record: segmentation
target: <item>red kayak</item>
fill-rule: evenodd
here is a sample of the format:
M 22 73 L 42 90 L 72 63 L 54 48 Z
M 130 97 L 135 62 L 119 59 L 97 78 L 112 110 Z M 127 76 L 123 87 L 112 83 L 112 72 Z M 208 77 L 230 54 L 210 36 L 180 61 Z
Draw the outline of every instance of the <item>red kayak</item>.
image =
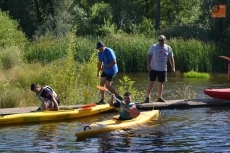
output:
M 217 89 L 213 89 L 207 88 L 209 89 L 205 89 L 204 92 L 205 94 L 213 98 L 226 100 L 230 100 L 230 88 Z

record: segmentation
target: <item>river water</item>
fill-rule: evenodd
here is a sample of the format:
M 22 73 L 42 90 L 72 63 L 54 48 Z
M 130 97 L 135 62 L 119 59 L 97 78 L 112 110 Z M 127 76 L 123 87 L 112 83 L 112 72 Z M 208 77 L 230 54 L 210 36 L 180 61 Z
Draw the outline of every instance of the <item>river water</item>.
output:
M 176 109 L 171 109 L 161 110 L 159 119 L 151 121 L 138 127 L 128 128 L 124 130 L 115 131 L 101 134 L 93 135 L 89 137 L 81 139 L 77 139 L 74 135 L 78 127 L 82 124 L 90 124 L 90 123 L 108 119 L 117 114 L 116 112 L 105 113 L 88 117 L 78 119 L 59 122 L 20 125 L 0 127 L 0 152 L 55 152 L 123 152 L 206 152 L 230 152 L 230 108 L 226 107 L 208 107 L 206 108 Z M 169 75 L 169 80 L 166 84 L 165 91 L 165 97 L 170 98 L 170 92 L 175 92 L 179 88 L 183 88 L 183 86 L 190 86 L 190 90 L 196 92 L 196 98 L 204 98 L 205 96 L 202 92 L 203 89 L 209 87 L 227 87 L 228 83 L 225 74 L 217 74 L 209 80 L 186 79 L 171 77 Z M 141 88 L 147 85 L 147 79 L 146 74 L 139 76 L 140 74 L 133 75 L 135 76 L 129 75 L 135 80 L 144 80 L 142 81 L 137 81 L 136 86 Z

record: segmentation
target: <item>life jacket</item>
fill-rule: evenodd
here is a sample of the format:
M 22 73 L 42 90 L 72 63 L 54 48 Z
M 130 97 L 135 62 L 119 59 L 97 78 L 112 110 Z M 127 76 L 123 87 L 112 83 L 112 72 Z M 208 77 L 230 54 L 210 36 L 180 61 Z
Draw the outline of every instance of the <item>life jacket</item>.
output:
M 124 105 L 123 107 L 121 103 L 120 108 L 120 118 L 123 119 L 131 119 L 132 118 L 128 111 L 124 108 Z M 133 105 L 135 105 L 135 103 L 130 103 L 125 106 L 130 107 Z
M 49 99 L 42 97 L 41 94 L 43 91 L 43 90 L 47 88 L 52 91 L 53 96 L 56 98 L 57 98 L 57 94 L 56 93 L 51 87 L 47 86 L 43 86 L 43 88 L 42 86 L 40 92 L 36 95 L 38 99 L 42 102 L 50 101 L 49 100 Z

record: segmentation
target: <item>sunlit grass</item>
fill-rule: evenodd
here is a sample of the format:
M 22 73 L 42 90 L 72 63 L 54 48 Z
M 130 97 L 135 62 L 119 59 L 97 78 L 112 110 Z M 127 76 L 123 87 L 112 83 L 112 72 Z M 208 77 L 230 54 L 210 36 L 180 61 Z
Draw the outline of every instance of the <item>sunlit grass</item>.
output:
M 134 87 L 135 81 L 134 81 L 129 77 L 125 75 L 122 79 L 119 79 L 120 87 L 119 85 L 118 90 L 121 96 L 124 96 L 122 95 L 126 92 L 130 92 L 132 95 L 132 100 L 135 101 L 143 101 L 143 92 L 141 91 L 139 91 Z
M 186 78 L 204 78 L 209 79 L 210 78 L 210 74 L 206 73 L 204 73 L 193 71 L 189 71 L 191 72 L 187 72 L 182 75 Z
M 174 100 L 180 99 L 187 100 L 191 99 L 195 99 L 197 93 L 190 89 L 190 86 L 186 85 L 185 85 L 181 88 L 177 88 L 175 91 L 175 93 L 171 94 L 172 99 L 176 99 Z

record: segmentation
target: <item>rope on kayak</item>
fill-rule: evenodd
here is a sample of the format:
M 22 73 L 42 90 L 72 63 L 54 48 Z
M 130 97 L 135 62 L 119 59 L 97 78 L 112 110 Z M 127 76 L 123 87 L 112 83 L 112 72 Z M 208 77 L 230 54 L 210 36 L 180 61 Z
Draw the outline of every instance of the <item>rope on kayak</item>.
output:
M 85 132 L 87 128 L 91 129 L 92 128 L 88 125 L 87 124 L 84 128 L 84 130 Z

